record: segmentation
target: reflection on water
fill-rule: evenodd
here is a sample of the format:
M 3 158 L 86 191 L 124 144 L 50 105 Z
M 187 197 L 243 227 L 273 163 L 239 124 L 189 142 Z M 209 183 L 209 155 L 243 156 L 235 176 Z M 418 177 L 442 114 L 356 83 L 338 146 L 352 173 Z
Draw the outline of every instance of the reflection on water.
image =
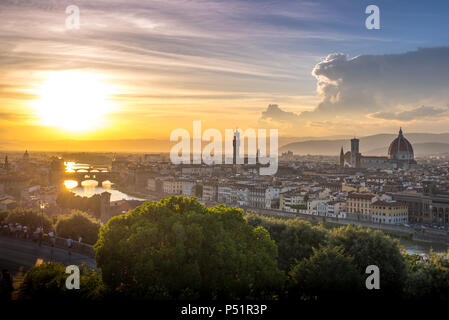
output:
M 98 186 L 98 182 L 91 180 L 83 181 L 80 187 L 77 181 L 67 180 L 63 182 L 68 190 L 79 196 L 86 197 L 90 197 L 96 194 L 100 194 L 106 191 L 111 193 L 111 201 L 115 201 L 124 199 L 127 200 L 145 200 L 143 199 L 137 198 L 126 194 L 117 190 L 112 189 L 112 185 L 109 181 L 105 181 L 102 186 Z
M 445 244 L 427 242 L 417 241 L 412 240 L 400 239 L 400 245 L 406 249 L 406 251 L 410 254 L 418 254 L 423 253 L 427 254 L 430 253 L 431 249 L 435 252 L 438 253 L 446 253 L 449 247 L 448 245 L 443 245 Z

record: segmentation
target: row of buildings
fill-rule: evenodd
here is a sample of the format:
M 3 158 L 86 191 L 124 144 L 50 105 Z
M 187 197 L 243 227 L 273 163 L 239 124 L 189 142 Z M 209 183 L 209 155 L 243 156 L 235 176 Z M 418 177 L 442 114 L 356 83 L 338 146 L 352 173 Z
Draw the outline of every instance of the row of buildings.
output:
M 280 157 L 278 174 L 273 177 L 262 177 L 258 175 L 256 167 L 249 165 L 223 165 L 219 166 L 197 165 L 188 165 L 172 166 L 168 163 L 158 163 L 146 178 L 145 188 L 147 192 L 163 196 L 174 195 L 195 196 L 208 205 L 223 203 L 248 208 L 270 209 L 305 214 L 334 217 L 388 224 L 405 224 L 412 223 L 442 226 L 449 226 L 449 196 L 448 163 L 445 157 L 431 157 L 419 165 L 414 158 L 414 152 L 411 143 L 405 138 L 401 128 L 397 137 L 390 144 L 387 157 L 365 157 L 360 154 L 358 139 L 351 139 L 351 151 L 346 153 L 341 151 L 339 162 L 327 157 L 311 156 L 299 157 L 288 151 Z

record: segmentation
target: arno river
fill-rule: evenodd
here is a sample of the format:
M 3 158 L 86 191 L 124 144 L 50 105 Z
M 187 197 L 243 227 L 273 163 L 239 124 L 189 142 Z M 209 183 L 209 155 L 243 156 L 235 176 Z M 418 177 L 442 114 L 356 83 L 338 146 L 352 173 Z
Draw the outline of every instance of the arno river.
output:
M 72 188 L 68 187 L 69 190 L 75 194 L 84 197 L 90 197 L 96 194 L 100 194 L 106 191 L 111 193 L 111 201 L 115 201 L 124 199 L 129 200 L 143 200 L 145 199 L 140 199 L 126 194 L 120 191 L 113 189 L 111 184 L 106 182 L 102 186 L 98 186 L 98 182 L 89 180 L 90 181 L 84 181 L 81 186 L 72 187 Z M 74 186 L 66 181 L 65 185 Z
M 117 190 L 113 189 L 111 182 L 107 181 L 102 184 L 104 185 L 98 185 L 98 182 L 90 180 L 83 181 L 80 186 L 76 181 L 66 180 L 64 183 L 67 189 L 77 195 L 85 197 L 90 197 L 96 194 L 100 194 L 106 191 L 111 193 L 111 201 L 115 201 L 124 199 L 129 200 L 144 200 L 126 194 Z M 66 162 L 65 164 L 67 172 L 72 172 L 76 170 L 85 170 L 89 169 L 90 165 L 72 162 Z

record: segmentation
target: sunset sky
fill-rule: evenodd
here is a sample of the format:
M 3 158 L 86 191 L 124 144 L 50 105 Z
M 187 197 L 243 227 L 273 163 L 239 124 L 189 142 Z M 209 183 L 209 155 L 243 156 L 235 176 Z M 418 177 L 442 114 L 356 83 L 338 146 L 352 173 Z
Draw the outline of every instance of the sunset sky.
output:
M 408 132 L 449 132 L 449 46 L 448 1 L 393 1 L 389 0 L 279 1 L 251 0 L 244 1 L 122 0 L 1 0 L 0 8 L 0 140 L 106 139 L 136 139 L 145 138 L 168 139 L 171 131 L 177 128 L 192 129 L 192 120 L 202 120 L 203 128 L 278 128 L 281 136 L 320 136 L 357 134 L 396 133 L 400 125 Z M 381 30 L 365 29 L 365 8 L 371 4 L 379 5 L 381 15 Z M 66 8 L 76 4 L 80 10 L 80 30 L 66 29 Z

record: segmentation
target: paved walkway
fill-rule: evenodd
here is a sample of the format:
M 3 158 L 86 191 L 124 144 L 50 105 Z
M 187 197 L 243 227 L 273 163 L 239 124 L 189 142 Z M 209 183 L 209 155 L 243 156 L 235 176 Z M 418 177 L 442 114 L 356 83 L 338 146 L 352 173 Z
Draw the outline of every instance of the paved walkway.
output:
M 50 261 L 56 261 L 68 265 L 73 264 L 77 265 L 84 264 L 92 268 L 95 268 L 95 261 L 93 258 L 73 252 L 70 257 L 65 249 L 58 248 L 53 248 L 49 246 L 43 245 L 41 247 L 36 243 L 30 240 L 18 239 L 11 237 L 0 235 L 0 270 L 4 269 L 8 269 L 13 277 L 13 284 L 14 286 L 13 299 L 15 299 L 17 294 L 17 290 L 23 280 L 25 273 L 33 266 L 40 263 Z
M 33 241 L 4 236 L 0 236 L 0 269 L 7 268 L 12 272 L 16 272 L 20 270 L 26 271 L 38 262 L 56 261 L 65 264 L 72 264 L 79 265 L 83 263 L 92 268 L 95 268 L 95 261 L 93 258 L 73 252 L 70 257 L 65 249 L 57 248 L 53 248 L 44 244 L 40 247 Z

